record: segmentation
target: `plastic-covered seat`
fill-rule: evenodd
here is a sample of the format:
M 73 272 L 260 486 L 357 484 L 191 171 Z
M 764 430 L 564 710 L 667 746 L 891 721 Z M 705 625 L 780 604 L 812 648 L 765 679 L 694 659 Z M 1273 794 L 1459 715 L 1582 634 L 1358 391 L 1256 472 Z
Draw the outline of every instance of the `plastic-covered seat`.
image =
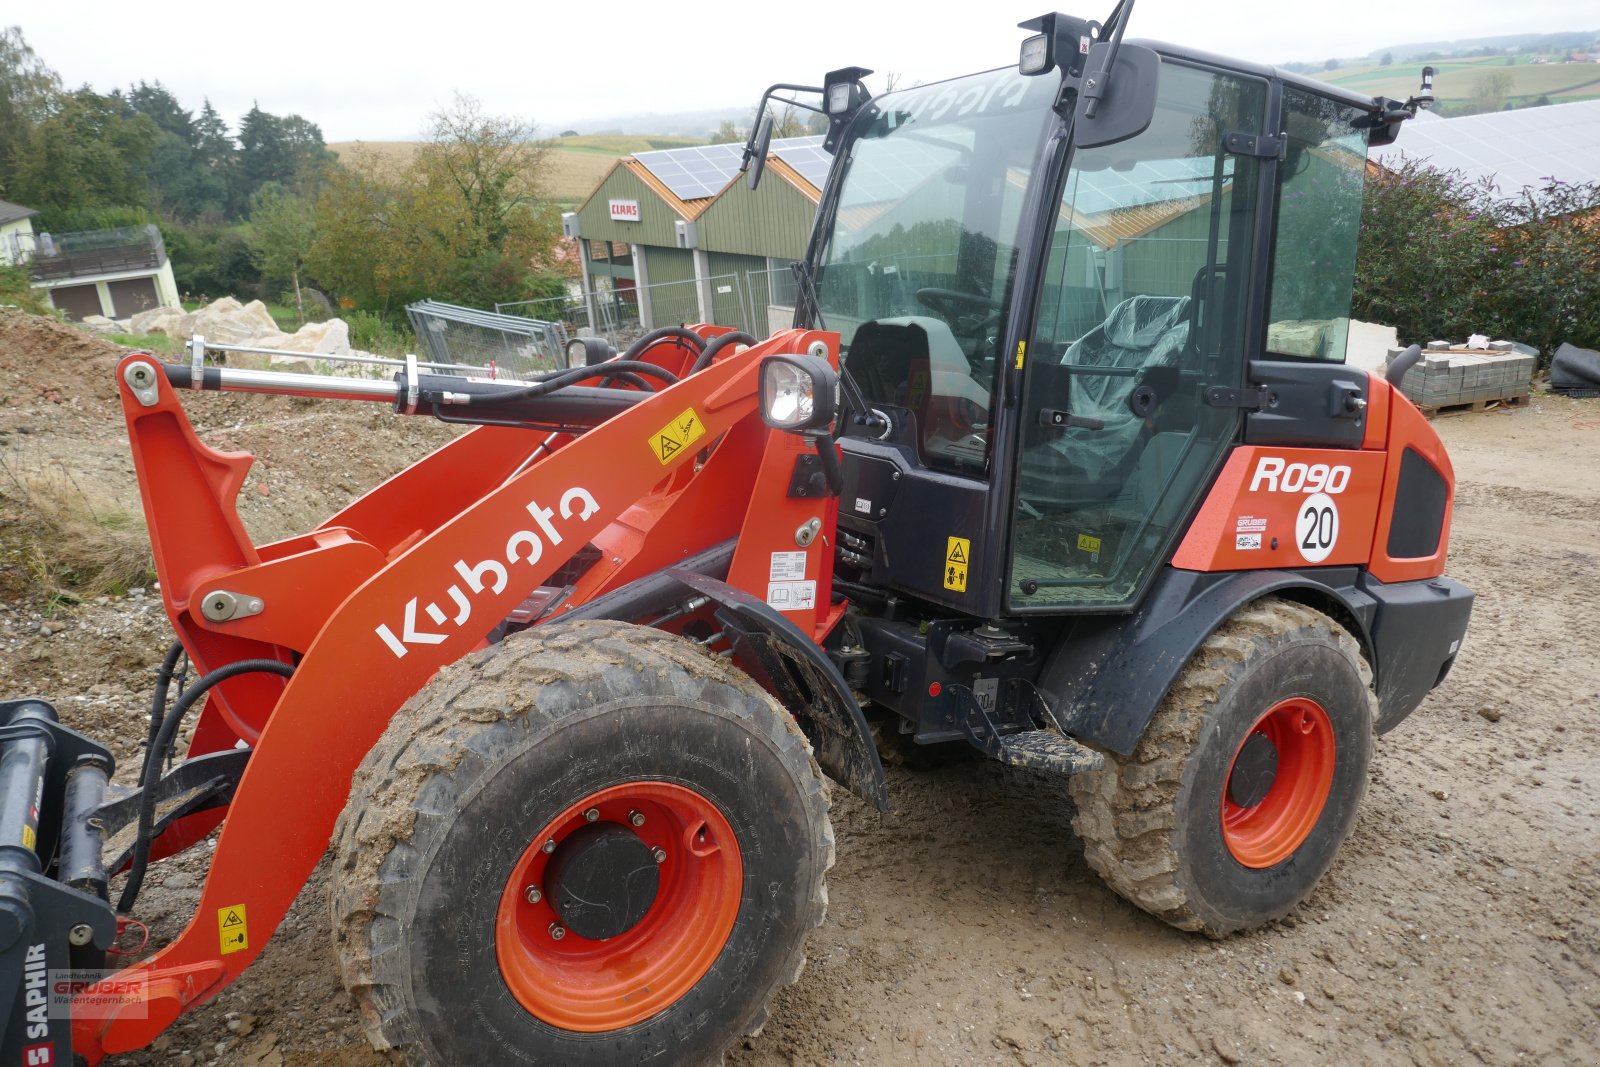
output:
M 1137 459 L 1147 423 L 1129 408 L 1130 396 L 1148 369 L 1176 365 L 1188 340 L 1190 297 L 1137 295 L 1120 302 L 1101 323 L 1069 346 L 1060 362 L 1070 370 L 1070 397 L 1063 398 L 1073 415 L 1103 422 L 1101 430 L 1068 429 L 1044 446 L 1031 450 L 1022 465 L 1023 490 L 1030 498 L 1067 501 L 1104 498 L 1118 493 Z

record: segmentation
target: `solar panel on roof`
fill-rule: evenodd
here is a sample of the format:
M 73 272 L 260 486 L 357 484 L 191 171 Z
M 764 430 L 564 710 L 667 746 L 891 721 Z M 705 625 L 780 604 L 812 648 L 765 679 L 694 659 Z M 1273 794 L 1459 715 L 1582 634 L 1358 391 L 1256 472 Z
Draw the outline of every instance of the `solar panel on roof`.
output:
M 730 143 L 659 150 L 634 154 L 634 158 L 681 200 L 689 201 L 713 196 L 720 192 L 737 173 L 743 157 L 743 143 Z M 786 152 L 804 150 L 821 144 L 822 137 L 776 139 L 769 145 L 769 154 L 787 159 Z
M 1568 183 L 1600 182 L 1600 100 L 1577 102 L 1404 124 L 1396 144 L 1373 149 L 1369 157 L 1387 167 L 1397 167 L 1406 160 L 1420 160 L 1440 170 L 1460 171 L 1469 181 L 1488 176 L 1505 196 L 1514 196 L 1525 188 L 1542 188 L 1549 176 Z

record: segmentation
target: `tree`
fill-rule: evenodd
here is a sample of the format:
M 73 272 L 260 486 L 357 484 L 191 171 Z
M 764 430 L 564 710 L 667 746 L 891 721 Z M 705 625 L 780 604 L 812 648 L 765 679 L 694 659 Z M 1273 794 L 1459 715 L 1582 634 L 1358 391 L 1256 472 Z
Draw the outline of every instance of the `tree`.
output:
M 315 239 L 315 220 L 314 205 L 301 197 L 289 194 L 276 184 L 267 184 L 252 200 L 250 231 L 248 239 L 253 257 L 268 281 L 288 280 L 292 285 L 299 319 L 304 323 L 305 317 L 300 278 L 305 259 Z
M 1331 71 L 1337 69 L 1340 65 L 1339 60 L 1335 58 L 1331 58 L 1326 60 L 1323 66 L 1324 71 Z
M 33 126 L 44 119 L 62 91 L 59 76 L 39 59 L 25 40 L 20 27 L 13 26 L 0 31 L 0 193 L 16 194 L 10 179 L 19 160 L 19 153 Z
M 1392 65 L 1394 58 L 1393 52 L 1389 51 L 1384 53 L 1380 60 L 1380 65 L 1385 67 Z
M 100 96 L 86 86 L 59 98 L 45 117 L 28 129 L 7 182 L 8 190 L 33 208 L 63 210 L 121 205 L 148 207 L 152 201 L 146 167 L 161 133 L 148 116 L 130 112 L 120 95 Z
M 551 275 L 559 232 L 559 216 L 543 195 L 542 183 L 549 147 L 533 137 L 535 127 L 518 119 L 485 115 L 476 100 L 458 96 L 453 105 L 433 117 L 428 137 L 401 171 L 386 167 L 375 157 L 359 150 L 333 170 L 315 208 L 316 236 L 307 259 L 308 272 L 321 284 L 371 310 L 391 313 L 404 302 L 427 296 L 480 307 L 521 298 Z
M 1491 71 L 1478 74 L 1474 79 L 1465 114 L 1473 114 L 1503 110 L 1512 86 L 1512 77 L 1504 71 Z
M 142 81 L 131 87 L 127 96 L 128 103 L 135 111 L 149 116 L 158 128 L 181 139 L 192 147 L 195 133 L 193 114 L 183 109 L 175 98 L 158 80 L 153 86 Z
M 745 135 L 741 133 L 731 119 L 724 119 L 716 130 L 711 136 L 708 143 L 713 144 L 737 143 L 745 140 Z

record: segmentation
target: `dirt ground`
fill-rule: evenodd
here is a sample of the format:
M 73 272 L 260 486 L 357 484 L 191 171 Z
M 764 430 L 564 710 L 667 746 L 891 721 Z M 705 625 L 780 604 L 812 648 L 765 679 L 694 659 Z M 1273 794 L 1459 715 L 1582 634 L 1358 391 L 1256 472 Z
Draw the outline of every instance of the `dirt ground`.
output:
M 1600 659 L 1600 402 L 1537 396 L 1529 407 L 1439 421 L 1459 476 L 1450 572 L 1479 595 L 1471 632 L 1453 674 L 1399 730 L 1380 740 L 1371 788 L 1351 841 L 1323 885 L 1295 916 L 1269 929 L 1216 943 L 1167 929 L 1104 889 L 1082 861 L 1063 782 L 980 761 L 924 772 L 891 771 L 892 812 L 881 816 L 836 789 L 833 814 L 839 845 L 827 921 L 809 940 L 810 963 L 797 984 L 778 995 L 768 1027 L 727 1056 L 734 1067 L 825 1064 L 1484 1063 L 1595 1064 L 1600 1056 Z M 69 722 L 115 742 L 125 768 L 135 762 L 152 668 L 170 637 L 154 589 L 45 609 L 13 544 L 0 565 L 0 693 L 53 698 Z M 377 1065 L 334 973 L 322 880 L 313 880 L 256 965 L 212 1004 L 184 1018 L 150 1050 L 113 1059 L 112 1064 Z M 255 537 L 275 537 L 303 528 L 442 438 L 440 428 L 366 407 L 207 395 L 190 404 L 208 442 L 259 454 L 240 506 Z M 108 373 L 115 353 L 72 332 L 0 314 L 0 544 L 29 500 L 17 475 L 63 463 L 88 486 L 132 500 L 131 474 Z M 195 905 L 207 853 L 201 849 L 158 866 L 138 910 L 158 941 L 175 936 Z

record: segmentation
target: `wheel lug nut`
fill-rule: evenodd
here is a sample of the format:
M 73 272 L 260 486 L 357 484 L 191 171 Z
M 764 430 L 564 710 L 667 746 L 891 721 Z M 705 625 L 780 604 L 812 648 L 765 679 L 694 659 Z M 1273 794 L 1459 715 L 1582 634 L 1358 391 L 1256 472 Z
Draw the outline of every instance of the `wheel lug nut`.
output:
M 562 940 L 566 935 L 566 930 L 558 923 L 552 923 L 549 928 L 549 935 L 554 940 Z
M 556 846 L 556 844 L 553 838 L 547 840 L 542 847 L 542 851 L 547 854 L 552 853 Z
M 600 814 L 597 808 L 590 808 L 584 812 L 584 816 L 585 820 L 592 823 L 599 819 Z
M 526 888 L 525 898 L 529 904 L 538 904 L 542 899 L 542 892 L 539 886 L 535 885 L 531 885 Z
M 644 814 L 638 810 L 634 810 L 629 812 L 628 819 L 630 824 L 636 828 L 644 825 L 646 821 Z
M 657 864 L 663 863 L 667 857 L 665 850 L 658 846 L 652 849 L 652 856 Z

